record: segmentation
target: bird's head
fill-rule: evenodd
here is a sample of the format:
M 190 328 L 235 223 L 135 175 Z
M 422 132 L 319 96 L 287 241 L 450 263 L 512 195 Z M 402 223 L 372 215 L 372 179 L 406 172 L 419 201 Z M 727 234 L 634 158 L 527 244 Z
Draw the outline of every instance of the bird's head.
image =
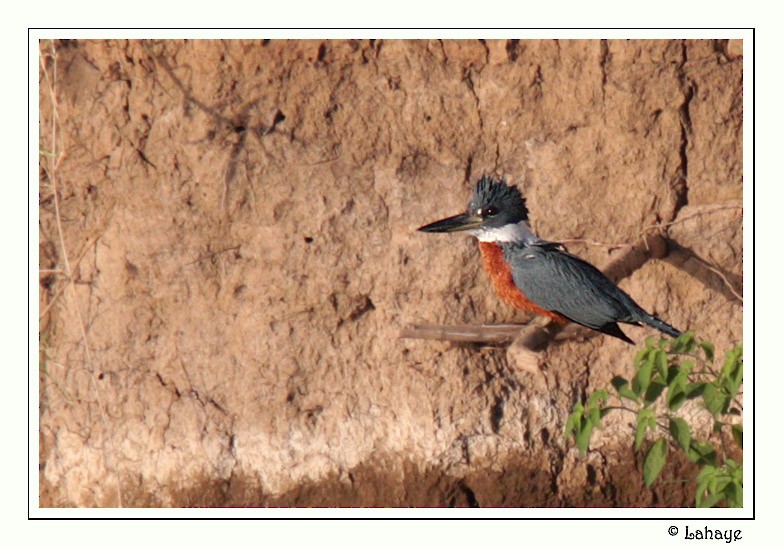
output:
M 425 232 L 453 232 L 464 231 L 476 237 L 481 241 L 498 242 L 511 242 L 525 240 L 532 235 L 527 225 L 528 213 L 524 198 L 516 187 L 507 184 L 502 180 L 495 181 L 491 177 L 483 176 L 476 185 L 472 197 L 465 212 L 421 227 L 417 230 Z

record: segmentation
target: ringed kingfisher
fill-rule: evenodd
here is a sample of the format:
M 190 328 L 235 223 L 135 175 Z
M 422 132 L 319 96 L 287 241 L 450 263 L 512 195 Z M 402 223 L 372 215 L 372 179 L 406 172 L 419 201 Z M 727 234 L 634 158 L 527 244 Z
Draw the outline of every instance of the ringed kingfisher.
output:
M 518 309 L 545 316 L 561 326 L 571 321 L 630 343 L 634 343 L 620 328 L 618 323 L 638 325 L 645 324 L 673 337 L 678 337 L 681 332 L 645 311 L 628 295 L 591 264 L 563 250 L 560 244 L 543 240 L 533 233 L 528 223 L 528 208 L 518 188 L 485 176 L 477 182 L 466 212 L 420 227 L 419 231 L 435 233 L 464 231 L 478 239 L 484 267 L 501 299 Z

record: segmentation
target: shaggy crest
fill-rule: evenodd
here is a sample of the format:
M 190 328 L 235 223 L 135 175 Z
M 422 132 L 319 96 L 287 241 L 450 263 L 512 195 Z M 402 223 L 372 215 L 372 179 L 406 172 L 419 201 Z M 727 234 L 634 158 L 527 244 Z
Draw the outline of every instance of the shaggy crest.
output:
M 498 212 L 498 219 L 494 225 L 499 226 L 503 224 L 516 223 L 528 220 L 528 211 L 525 201 L 517 187 L 509 185 L 502 180 L 495 181 L 491 176 L 483 176 L 475 186 L 474 193 L 468 206 L 468 211 L 473 212 L 495 208 Z

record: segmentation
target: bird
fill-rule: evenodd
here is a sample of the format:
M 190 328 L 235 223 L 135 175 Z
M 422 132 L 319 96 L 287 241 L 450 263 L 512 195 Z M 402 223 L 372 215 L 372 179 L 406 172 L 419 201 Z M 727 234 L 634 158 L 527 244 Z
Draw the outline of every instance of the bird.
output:
M 465 232 L 478 240 L 484 267 L 501 299 L 515 308 L 540 315 L 559 325 L 565 325 L 570 321 L 634 345 L 618 324 L 646 325 L 674 338 L 680 337 L 681 332 L 645 310 L 593 265 L 566 251 L 561 244 L 540 239 L 530 228 L 526 201 L 517 187 L 490 176 L 482 176 L 476 184 L 466 212 L 422 226 L 416 230 L 428 233 Z

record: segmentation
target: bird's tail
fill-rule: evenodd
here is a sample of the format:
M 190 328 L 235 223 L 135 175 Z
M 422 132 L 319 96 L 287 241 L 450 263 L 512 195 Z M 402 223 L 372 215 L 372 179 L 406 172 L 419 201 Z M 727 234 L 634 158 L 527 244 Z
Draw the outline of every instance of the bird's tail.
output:
M 638 320 L 643 323 L 660 331 L 665 334 L 675 338 L 679 337 L 683 333 L 654 316 L 647 313 L 644 313 L 639 316 Z

